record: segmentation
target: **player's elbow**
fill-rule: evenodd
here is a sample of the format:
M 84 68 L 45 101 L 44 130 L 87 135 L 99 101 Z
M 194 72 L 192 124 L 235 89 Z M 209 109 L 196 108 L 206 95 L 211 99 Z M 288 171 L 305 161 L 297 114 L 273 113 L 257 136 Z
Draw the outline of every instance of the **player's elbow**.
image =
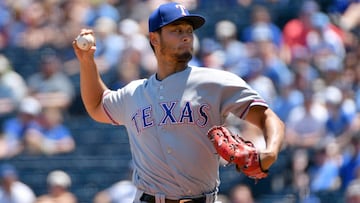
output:
M 112 123 L 111 119 L 109 118 L 105 112 L 102 107 L 92 108 L 88 108 L 90 107 L 86 108 L 86 110 L 88 114 L 90 117 L 91 118 L 95 121 L 101 123 Z

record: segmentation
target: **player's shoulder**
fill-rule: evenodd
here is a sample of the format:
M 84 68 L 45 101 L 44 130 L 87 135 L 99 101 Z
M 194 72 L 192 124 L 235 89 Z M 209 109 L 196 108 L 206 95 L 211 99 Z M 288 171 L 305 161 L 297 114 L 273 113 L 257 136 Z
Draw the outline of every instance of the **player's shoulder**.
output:
M 192 69 L 192 71 L 205 72 L 216 74 L 233 74 L 233 73 L 220 68 L 205 67 L 199 66 L 190 66 Z
M 192 71 L 192 75 L 196 76 L 196 75 L 203 78 L 207 78 L 212 80 L 231 79 L 237 79 L 235 80 L 241 79 L 239 76 L 231 72 L 221 69 L 215 68 L 201 67 L 191 66 Z M 207 75 L 206 76 L 206 77 L 203 76 Z
M 148 79 L 144 79 L 146 78 L 142 79 L 139 79 L 133 80 L 121 87 L 117 89 L 115 89 L 111 92 L 118 94 L 129 94 L 131 95 L 138 90 L 145 86 L 146 83 Z M 108 95 L 107 93 L 106 95 Z
M 135 89 L 139 87 L 140 86 L 144 85 L 147 81 L 149 79 L 145 78 L 142 78 L 144 79 L 138 79 L 130 81 L 127 85 L 124 86 L 124 89 Z

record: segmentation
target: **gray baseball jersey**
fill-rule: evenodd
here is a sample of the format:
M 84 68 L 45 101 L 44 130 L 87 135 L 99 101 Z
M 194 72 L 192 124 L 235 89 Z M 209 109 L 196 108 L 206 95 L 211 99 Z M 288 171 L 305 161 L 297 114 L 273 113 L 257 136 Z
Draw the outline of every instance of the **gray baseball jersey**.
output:
M 116 91 L 106 91 L 103 96 L 103 106 L 108 115 L 115 124 L 125 125 L 127 130 L 134 163 L 134 172 L 133 181 L 138 188 L 150 194 L 164 194 L 167 198 L 176 199 L 186 196 L 198 195 L 217 190 L 219 183 L 219 159 L 212 144 L 207 137 L 207 130 L 214 125 L 222 125 L 229 112 L 242 118 L 245 116 L 250 106 L 257 105 L 267 106 L 263 99 L 240 78 L 232 73 L 216 69 L 197 67 L 188 67 L 183 71 L 173 74 L 161 81 L 157 80 L 154 74 L 148 79 L 137 80 Z

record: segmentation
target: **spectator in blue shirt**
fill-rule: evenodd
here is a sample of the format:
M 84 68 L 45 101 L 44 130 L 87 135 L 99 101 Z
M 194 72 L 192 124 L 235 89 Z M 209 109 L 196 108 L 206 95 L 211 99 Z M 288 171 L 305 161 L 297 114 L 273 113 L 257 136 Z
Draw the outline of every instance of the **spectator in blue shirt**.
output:
M 39 101 L 32 97 L 27 97 L 22 100 L 20 104 L 16 115 L 5 120 L 2 126 L 3 136 L 0 142 L 2 146 L 0 153 L 0 158 L 9 158 L 17 155 L 22 152 L 23 148 L 24 148 L 23 144 L 25 132 L 30 128 L 33 128 L 38 125 L 36 118 L 40 114 L 42 107 Z
M 59 108 L 48 108 L 50 107 L 44 109 L 39 118 L 39 125 L 29 129 L 26 133 L 25 137 L 26 145 L 28 152 L 32 154 L 42 154 L 51 155 L 55 154 L 68 153 L 74 150 L 75 146 L 75 142 L 73 138 L 70 130 L 63 122 L 63 116 Z

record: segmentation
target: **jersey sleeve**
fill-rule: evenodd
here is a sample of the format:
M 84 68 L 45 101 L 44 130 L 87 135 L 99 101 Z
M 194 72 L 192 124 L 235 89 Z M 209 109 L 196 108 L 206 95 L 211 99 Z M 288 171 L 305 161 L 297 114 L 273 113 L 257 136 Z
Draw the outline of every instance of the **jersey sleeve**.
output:
M 103 93 L 102 102 L 103 108 L 107 115 L 111 120 L 114 125 L 123 125 L 126 121 L 127 117 L 132 113 L 131 110 L 137 105 L 136 102 L 142 97 L 136 96 L 141 94 L 140 88 L 142 90 L 143 85 L 146 81 L 144 78 L 139 80 L 135 80 L 129 83 L 123 87 L 117 90 L 107 90 Z
M 259 105 L 268 108 L 268 105 L 264 99 L 252 88 L 245 81 L 239 77 L 230 73 L 224 77 L 223 84 L 223 88 L 221 111 L 222 115 L 227 115 L 231 113 L 237 116 L 242 119 L 246 116 L 251 106 Z
M 112 90 L 107 90 L 103 93 L 102 104 L 105 112 L 114 125 L 120 125 L 122 122 L 122 115 L 124 115 L 123 108 L 124 110 L 124 103 L 121 96 L 123 93 L 123 89 L 120 89 L 116 91 Z

